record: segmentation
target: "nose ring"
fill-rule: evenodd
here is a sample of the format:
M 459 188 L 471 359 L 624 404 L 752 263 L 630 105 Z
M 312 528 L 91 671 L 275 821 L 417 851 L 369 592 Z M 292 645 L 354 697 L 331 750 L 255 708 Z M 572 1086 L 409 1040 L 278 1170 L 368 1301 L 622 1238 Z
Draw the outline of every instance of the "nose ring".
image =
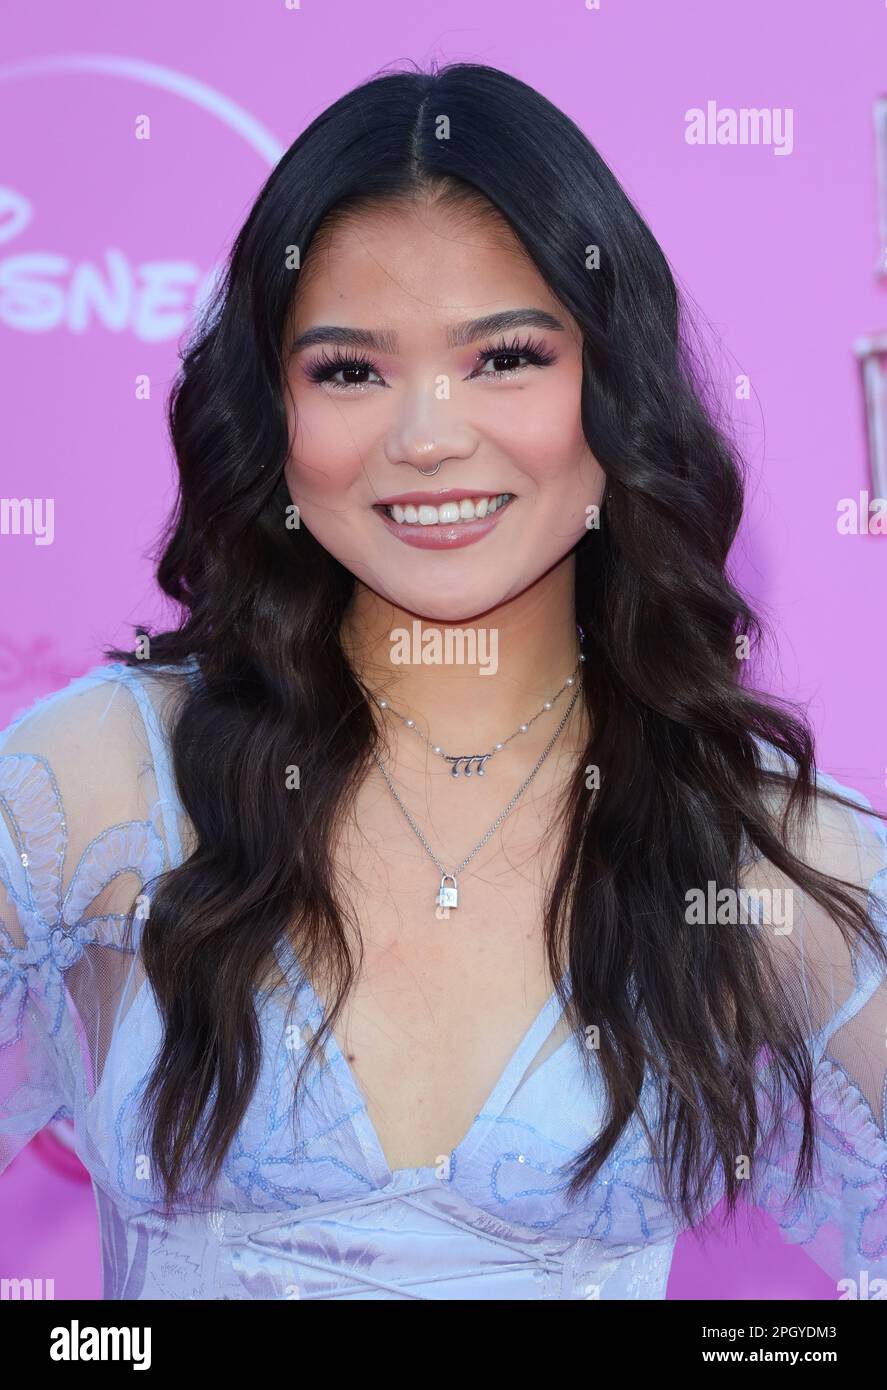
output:
M 440 468 L 441 464 L 439 460 L 431 469 L 420 468 L 418 470 L 419 473 L 425 476 L 434 476 Z

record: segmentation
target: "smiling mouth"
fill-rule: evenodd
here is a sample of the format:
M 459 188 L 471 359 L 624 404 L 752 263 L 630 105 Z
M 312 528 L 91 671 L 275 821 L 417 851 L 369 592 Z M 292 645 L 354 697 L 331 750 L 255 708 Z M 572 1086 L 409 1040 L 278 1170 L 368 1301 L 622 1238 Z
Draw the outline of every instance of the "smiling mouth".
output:
M 493 515 L 513 500 L 515 494 L 503 493 L 481 498 L 466 498 L 446 502 L 436 506 L 429 504 L 402 504 L 379 505 L 374 509 L 383 513 L 398 524 L 416 525 L 422 527 L 459 525 L 484 519 Z

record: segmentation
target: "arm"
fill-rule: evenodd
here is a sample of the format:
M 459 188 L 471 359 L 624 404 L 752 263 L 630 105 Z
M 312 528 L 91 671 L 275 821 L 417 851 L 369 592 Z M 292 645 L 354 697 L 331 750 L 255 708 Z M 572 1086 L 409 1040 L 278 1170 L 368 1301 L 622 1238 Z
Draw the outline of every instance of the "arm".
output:
M 755 1164 L 753 1201 L 773 1216 L 788 1241 L 799 1243 L 835 1279 L 839 1297 L 864 1299 L 887 1298 L 887 994 L 887 968 L 875 952 L 848 947 L 837 924 L 822 907 L 795 885 L 793 921 L 789 932 L 763 927 L 777 969 L 783 971 L 804 1016 L 807 1046 L 814 1069 L 813 1100 L 818 1124 L 812 1189 L 801 1197 L 791 1191 L 802 1132 L 801 1108 L 792 1094 L 783 1132 L 762 1147 Z M 815 818 L 793 847 L 807 863 L 852 885 L 859 901 L 867 903 L 882 940 L 887 944 L 887 830 L 867 799 L 820 772 L 818 784 L 852 797 L 859 809 L 847 809 L 820 797 Z M 790 886 L 770 868 L 763 878 L 770 885 Z M 763 880 L 760 862 L 746 876 L 757 885 Z
M 26 709 L 0 735 L 0 1172 L 50 1118 L 66 1116 L 74 1120 L 78 1153 L 86 1161 L 84 1112 L 101 1081 L 111 1039 L 139 987 L 138 957 L 123 935 L 127 912 L 148 881 L 167 866 L 168 856 L 151 747 L 140 702 L 122 668 L 100 666 Z M 99 1168 L 98 1155 L 91 1150 L 87 1167 Z

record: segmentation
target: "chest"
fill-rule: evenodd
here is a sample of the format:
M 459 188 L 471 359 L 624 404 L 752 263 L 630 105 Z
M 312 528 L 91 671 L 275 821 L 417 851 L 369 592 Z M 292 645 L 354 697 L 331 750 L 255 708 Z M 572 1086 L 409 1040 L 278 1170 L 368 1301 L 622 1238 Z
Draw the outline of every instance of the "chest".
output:
M 344 831 L 335 855 L 340 900 L 347 903 L 362 944 L 362 961 L 333 1033 L 354 1078 L 390 1169 L 434 1164 L 461 1142 L 519 1046 L 554 991 L 542 933 L 546 871 L 552 867 L 554 846 L 546 844 L 541 802 L 528 801 L 457 877 L 458 905 L 445 911 L 437 907 L 442 874 L 389 797 L 377 786 L 365 789 L 350 826 Z M 488 805 L 468 803 L 469 788 L 456 816 L 438 812 L 426 837 L 447 870 L 455 870 L 497 812 Z M 567 1024 L 562 1019 L 529 1060 L 531 1068 L 566 1036 Z M 330 999 L 316 986 L 326 1006 Z

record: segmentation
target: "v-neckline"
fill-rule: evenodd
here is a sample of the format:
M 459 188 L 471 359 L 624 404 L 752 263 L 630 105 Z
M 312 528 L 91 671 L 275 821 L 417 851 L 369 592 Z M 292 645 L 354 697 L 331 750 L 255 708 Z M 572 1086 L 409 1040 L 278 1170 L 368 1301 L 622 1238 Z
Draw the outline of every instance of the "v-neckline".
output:
M 467 1132 L 447 1156 L 456 1163 L 465 1161 L 479 1144 L 489 1126 L 500 1118 L 540 1044 L 544 1042 L 564 1014 L 558 992 L 555 988 L 519 1040 L 488 1095 L 476 1112 Z M 331 1029 L 323 1048 L 343 1101 L 355 1107 L 351 1119 L 365 1156 L 374 1170 L 373 1177 L 387 1185 L 409 1176 L 434 1173 L 439 1165 L 433 1164 L 391 1168 L 369 1111 L 366 1098 L 351 1066 L 342 1052 L 334 1033 Z M 326 1017 L 325 1008 L 307 975 L 301 967 L 290 942 L 286 940 L 278 949 L 277 958 L 286 979 L 294 968 L 300 979 L 299 991 L 308 1001 L 308 1008 L 302 1011 L 301 1022 L 310 1022 L 315 1033 L 320 1030 L 314 1026 Z M 564 977 L 569 999 L 570 977 L 568 970 Z
M 477 1111 L 467 1132 L 449 1155 L 450 1159 L 465 1160 L 476 1148 L 489 1126 L 500 1118 L 538 1047 L 562 1018 L 564 1011 L 556 988 L 550 995 L 515 1047 L 488 1096 Z M 375 1127 L 370 1117 L 366 1099 L 351 1067 L 341 1050 L 331 1029 L 325 1046 L 332 1054 L 327 1059 L 340 1092 L 348 1092 L 342 1098 L 355 1106 L 351 1121 L 360 1139 L 364 1155 L 386 1185 L 407 1177 L 436 1173 L 437 1164 L 391 1169 Z M 304 995 L 311 1003 L 303 1021 L 324 1019 L 325 1009 L 296 955 L 289 937 L 285 937 L 274 953 L 285 980 L 291 981 L 295 972 L 299 980 L 297 995 Z M 169 791 L 162 800 L 172 802 L 177 814 L 186 816 L 170 768 L 168 745 L 163 738 L 154 739 L 154 761 L 163 765 L 158 777 Z M 153 704 L 137 681 L 132 684 L 141 705 L 144 697 L 148 729 L 153 731 L 155 712 Z M 174 813 L 168 832 L 174 844 L 179 847 L 177 819 Z M 567 968 L 564 977 L 567 1000 L 572 996 L 571 976 Z M 193 655 L 182 664 L 199 672 L 199 661 Z M 256 991 L 270 998 L 274 992 Z M 560 1047 L 573 1040 L 569 1036 Z

